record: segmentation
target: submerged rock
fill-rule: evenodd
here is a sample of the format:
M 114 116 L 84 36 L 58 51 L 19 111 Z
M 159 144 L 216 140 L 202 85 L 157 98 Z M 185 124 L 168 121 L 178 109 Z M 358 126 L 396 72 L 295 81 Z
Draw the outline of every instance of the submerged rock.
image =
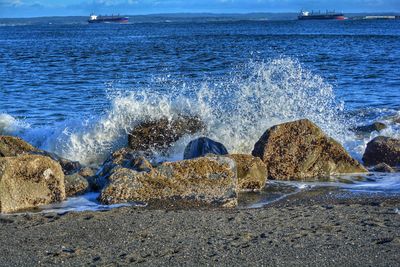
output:
M 65 186 L 66 196 L 69 197 L 83 194 L 87 192 L 89 188 L 89 181 L 77 173 L 74 174 L 65 176 Z
M 397 116 L 393 118 L 392 121 L 397 124 L 400 124 L 400 116 Z
M 370 125 L 360 126 L 354 128 L 355 131 L 359 133 L 370 133 L 374 131 L 378 131 L 378 132 L 382 130 L 387 128 L 387 125 L 383 123 L 379 122 L 376 122 Z
M 229 207 L 237 205 L 237 196 L 236 192 L 237 184 L 237 180 L 234 161 L 226 157 L 208 157 L 189 160 L 185 160 L 177 162 L 166 162 L 148 172 L 140 172 L 126 168 L 121 168 L 115 171 L 109 178 L 109 184 L 102 190 L 100 198 L 101 202 L 108 204 L 135 201 L 141 201 L 178 200 L 187 201 L 195 203 L 198 202 L 206 204 Z
M 186 147 L 184 151 L 184 159 L 191 159 L 204 156 L 208 154 L 222 155 L 226 155 L 229 153 L 228 152 L 224 145 L 220 143 L 206 137 L 201 137 L 191 141 Z
M 309 120 L 303 119 L 274 126 L 266 131 L 255 145 L 252 154 L 253 156 L 260 157 L 267 166 L 269 179 L 288 180 L 293 180 L 332 175 L 344 173 L 361 173 L 367 171 L 359 162 L 352 158 L 338 142 L 324 134 L 322 130 Z
M 267 174 L 267 169 L 265 164 L 260 158 L 249 155 L 243 154 L 232 154 L 228 156 L 228 157 L 234 160 L 236 164 L 237 170 L 238 185 L 238 189 L 244 191 L 251 190 L 256 191 L 260 190 L 265 186 Z
M 26 154 L 36 152 L 40 151 L 39 150 L 31 145 L 20 138 L 12 136 L 0 136 L 0 157 L 12 157 L 17 156 L 22 154 Z
M 400 140 L 388 137 L 378 136 L 372 140 L 368 143 L 363 157 L 364 164 L 367 166 L 371 166 L 376 165 L 380 163 L 385 163 L 391 166 L 400 166 Z
M 17 157 L 6 157 L 0 158 L 0 212 L 12 212 L 24 209 L 36 207 L 40 205 L 48 204 L 61 201 L 65 199 L 64 175 L 59 164 L 48 157 L 37 155 L 22 155 Z
M 393 173 L 396 171 L 390 166 L 385 163 L 381 163 L 377 165 L 372 168 L 372 171 L 378 172 Z
M 143 122 L 133 129 L 128 136 L 128 141 L 129 147 L 135 151 L 147 151 L 156 150 L 158 151 L 168 149 L 172 144 L 185 135 L 197 133 L 205 129 L 205 125 L 198 117 L 180 116 L 171 120 L 167 118 L 158 119 L 160 120 Z

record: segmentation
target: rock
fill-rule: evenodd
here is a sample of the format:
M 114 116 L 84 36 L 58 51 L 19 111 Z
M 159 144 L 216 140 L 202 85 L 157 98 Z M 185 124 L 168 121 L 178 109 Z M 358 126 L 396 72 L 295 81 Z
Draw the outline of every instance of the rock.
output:
M 150 162 L 148 161 L 140 154 L 132 149 L 128 148 L 123 148 L 112 153 L 100 168 L 99 172 L 93 178 L 89 180 L 91 187 L 95 190 L 102 189 L 108 182 L 108 178 L 118 169 L 122 168 L 126 168 L 134 170 L 141 172 L 141 171 L 150 172 L 152 166 Z
M 82 167 L 82 166 L 79 162 L 66 159 L 59 156 L 54 153 L 48 152 L 49 151 L 38 150 L 38 151 L 34 153 L 37 154 L 49 157 L 54 160 L 58 162 L 61 166 L 65 175 L 69 175 L 78 172 Z
M 65 199 L 64 175 L 59 164 L 48 157 L 37 155 L 21 155 L 17 157 L 4 157 L 0 158 L 0 212 L 6 213 L 36 207 L 40 205 L 48 204 L 61 201 Z
M 78 171 L 82 167 L 79 162 L 71 161 L 63 158 L 53 153 L 41 150 L 32 146 L 32 145 L 17 137 L 9 136 L 0 136 L 0 157 L 9 157 L 16 156 L 24 154 L 34 154 L 41 155 L 49 157 L 54 160 L 59 162 L 65 174 L 71 174 Z
M 392 120 L 394 123 L 399 124 L 400 124 L 400 116 L 396 116 L 398 117 L 394 117 Z
M 65 176 L 65 188 L 66 196 L 69 197 L 83 194 L 88 191 L 89 187 L 89 182 L 83 177 L 77 173 L 74 174 Z
M 102 190 L 100 198 L 101 202 L 107 204 L 135 201 L 140 201 L 147 202 L 152 201 L 175 200 L 188 201 L 194 203 L 202 203 L 208 205 L 212 205 L 230 207 L 237 205 L 237 193 L 236 195 L 237 182 L 235 162 L 227 157 L 206 157 L 190 160 L 186 160 L 175 162 L 166 162 L 148 172 L 139 172 L 131 169 L 121 168 L 115 171 L 109 178 L 110 183 Z
M 151 151 L 156 150 L 158 151 L 168 149 L 172 144 L 185 135 L 200 132 L 206 128 L 204 124 L 198 117 L 180 116 L 179 117 L 171 120 L 164 118 L 154 121 L 147 121 L 140 124 L 132 130 L 128 136 L 128 141 L 129 147 L 135 151 Z
M 367 171 L 359 162 L 352 158 L 340 144 L 333 139 L 325 135 L 322 130 L 313 123 L 306 119 L 281 124 L 272 127 L 266 131 L 255 145 L 252 154 L 253 156 L 260 157 L 266 165 L 268 170 L 268 179 L 289 180 L 294 180 L 347 173 L 361 173 Z
M 355 131 L 361 133 L 370 133 L 374 131 L 378 131 L 378 132 L 382 130 L 387 128 L 387 125 L 383 123 L 379 122 L 376 122 L 370 125 L 360 126 L 354 128 Z
M 26 154 L 39 151 L 37 149 L 28 143 L 21 139 L 17 137 L 9 136 L 0 136 L 0 157 L 12 157 L 23 154 Z
M 258 191 L 262 189 L 265 185 L 266 181 L 267 173 L 266 165 L 264 163 L 260 158 L 249 155 L 243 154 L 232 154 L 228 156 L 228 157 L 234 160 L 236 164 L 237 168 L 238 188 L 239 190 L 246 191 L 250 190 L 254 191 Z
M 94 169 L 93 169 L 89 167 L 84 167 L 77 173 L 81 176 L 85 178 L 89 178 L 94 176 L 95 174 L 95 173 Z
M 372 170 L 373 171 L 377 172 L 394 173 L 395 171 L 394 169 L 385 163 L 379 163 L 379 164 L 373 167 Z
M 364 164 L 367 166 L 371 166 L 376 165 L 380 163 L 385 163 L 389 165 L 394 167 L 400 165 L 400 139 L 396 139 L 382 136 L 378 136 L 372 140 L 368 143 L 363 157 Z
M 184 151 L 184 159 L 191 159 L 204 156 L 208 154 L 222 155 L 226 155 L 229 153 L 228 152 L 224 145 L 218 142 L 212 140 L 206 137 L 201 137 L 191 141 L 186 147 Z

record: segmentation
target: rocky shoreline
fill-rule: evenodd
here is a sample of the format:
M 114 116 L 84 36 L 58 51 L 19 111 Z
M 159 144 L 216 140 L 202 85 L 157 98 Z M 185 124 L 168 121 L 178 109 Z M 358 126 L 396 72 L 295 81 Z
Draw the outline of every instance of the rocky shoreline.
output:
M 168 149 L 177 140 L 187 134 L 207 134 L 203 124 L 197 117 L 182 116 L 171 120 L 163 119 L 138 125 L 128 136 L 128 146 L 112 153 L 106 161 L 97 169 L 82 166 L 79 162 L 71 161 L 34 147 L 21 139 L 9 136 L 0 136 L 0 212 L 7 213 L 61 201 L 68 197 L 91 191 L 100 191 L 99 201 L 104 204 L 116 204 L 130 202 L 159 202 L 171 201 L 198 206 L 200 202 L 207 206 L 236 207 L 238 203 L 238 194 L 243 191 L 261 191 L 269 180 L 305 180 L 344 174 L 360 174 L 369 172 L 366 168 L 350 156 L 338 142 L 324 134 L 318 126 L 306 119 L 280 124 L 267 129 L 255 144 L 251 155 L 241 154 L 230 154 L 223 144 L 205 137 L 195 139 L 188 143 L 183 154 L 183 160 L 174 162 L 158 162 L 153 156 L 154 152 L 168 153 Z M 400 140 L 386 137 L 377 137 L 369 143 L 363 158 L 365 164 L 374 170 L 392 172 L 400 163 Z
M 2 253 L 0 266 L 16 266 L 147 265 L 213 265 L 336 266 L 397 266 L 399 261 L 400 237 L 400 198 L 399 194 L 373 193 L 365 194 L 331 188 L 314 188 L 286 196 L 263 208 L 251 209 L 238 206 L 248 191 L 257 192 L 263 191 L 271 180 L 289 180 L 304 181 L 342 174 L 367 174 L 368 170 L 349 155 L 339 143 L 327 136 L 312 121 L 302 120 L 281 124 L 266 130 L 255 145 L 252 154 L 230 154 L 223 144 L 205 137 L 192 140 L 186 147 L 182 160 L 174 162 L 159 162 L 151 155 L 154 150 L 167 152 L 172 143 L 185 134 L 200 131 L 205 134 L 202 124 L 186 118 L 174 123 L 165 120 L 143 124 L 129 135 L 129 144 L 140 147 L 140 151 L 128 146 L 112 153 L 100 167 L 94 169 L 38 149 L 16 137 L 0 136 L 0 245 Z M 83 194 L 89 191 L 96 191 L 100 193 L 99 202 L 106 204 L 128 203 L 135 201 L 147 203 L 146 207 L 122 207 L 104 211 L 28 213 L 24 211 L 43 205 L 61 201 L 67 197 Z M 400 140 L 380 137 L 369 142 L 364 157 L 369 169 L 374 171 L 395 172 L 399 162 Z M 146 135 L 149 140 L 140 143 Z

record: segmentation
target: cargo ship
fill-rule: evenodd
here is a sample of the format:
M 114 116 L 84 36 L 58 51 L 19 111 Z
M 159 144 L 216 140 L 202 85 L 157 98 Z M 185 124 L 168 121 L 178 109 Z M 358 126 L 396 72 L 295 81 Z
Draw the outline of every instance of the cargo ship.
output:
M 301 11 L 299 15 L 298 16 L 298 20 L 345 20 L 346 18 L 343 13 L 329 12 L 327 11 L 326 13 L 316 12 Z
M 128 21 L 128 17 L 116 16 L 113 15 L 109 16 L 104 16 L 100 15 L 98 16 L 94 14 L 91 14 L 89 19 L 88 20 L 89 23 L 127 23 Z

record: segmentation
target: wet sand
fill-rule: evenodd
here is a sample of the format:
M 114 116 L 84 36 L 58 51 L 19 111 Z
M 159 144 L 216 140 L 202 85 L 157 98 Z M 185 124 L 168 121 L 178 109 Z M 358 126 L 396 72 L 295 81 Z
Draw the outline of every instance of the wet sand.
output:
M 261 209 L 210 209 L 163 207 L 142 208 L 126 207 L 103 212 L 88 212 L 60 214 L 53 213 L 43 214 L 9 215 L 0 217 L 0 266 L 63 265 L 67 266 L 88 265 L 110 266 L 119 265 L 232 265 L 236 266 L 261 265 L 288 266 L 294 265 L 327 266 L 398 266 L 400 261 L 400 197 L 376 194 L 352 194 L 340 191 L 313 190 L 292 196 Z

